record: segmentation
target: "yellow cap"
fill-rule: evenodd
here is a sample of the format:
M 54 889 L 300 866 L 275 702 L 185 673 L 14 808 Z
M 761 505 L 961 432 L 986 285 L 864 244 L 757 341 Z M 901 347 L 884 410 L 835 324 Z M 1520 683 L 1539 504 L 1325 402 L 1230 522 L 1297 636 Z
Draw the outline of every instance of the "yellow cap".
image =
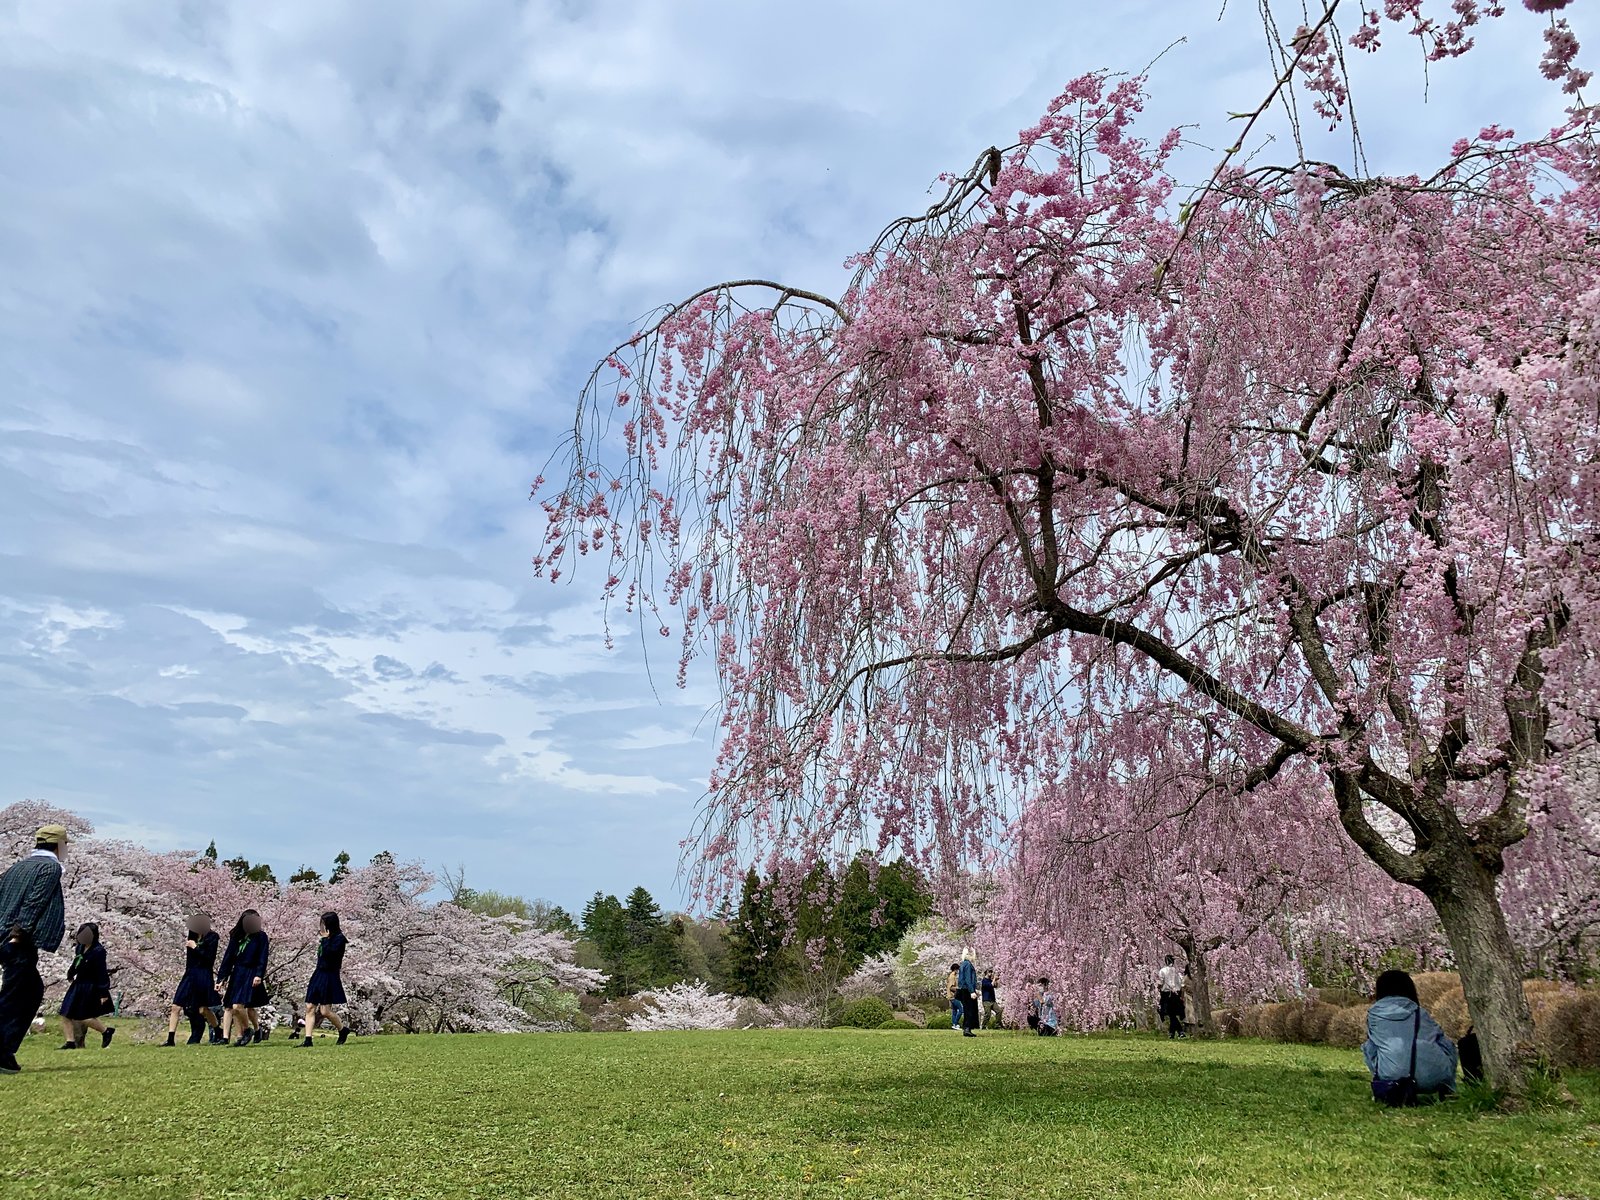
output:
M 61 844 L 68 841 L 68 832 L 65 827 L 55 824 L 49 824 L 40 827 L 36 834 L 36 843 L 53 844 Z

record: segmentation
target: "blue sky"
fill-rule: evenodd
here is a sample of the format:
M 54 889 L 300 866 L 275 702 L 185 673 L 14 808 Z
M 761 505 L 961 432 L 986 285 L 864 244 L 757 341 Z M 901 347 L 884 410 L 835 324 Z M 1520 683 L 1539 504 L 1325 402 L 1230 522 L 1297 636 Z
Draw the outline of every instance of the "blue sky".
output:
M 554 588 L 530 576 L 542 522 L 526 497 L 589 367 L 645 310 L 719 278 L 760 274 L 827 291 L 842 280 L 842 261 L 891 217 L 926 207 L 929 181 L 1032 122 L 1069 77 L 1090 68 L 1137 69 L 1186 34 L 1156 69 L 1149 130 L 1193 122 L 1197 142 L 1222 144 L 1226 111 L 1255 106 L 1269 79 L 1255 5 L 1169 0 L 1106 5 L 845 3 L 279 0 L 263 5 L 133 0 L 0 0 L 0 804 L 31 796 L 77 809 L 106 832 L 164 848 L 218 845 L 285 868 L 380 850 L 466 868 L 471 882 L 572 903 L 641 882 L 676 904 L 678 855 L 710 763 L 715 687 L 703 672 L 679 693 L 666 660 L 653 688 L 636 634 L 603 648 L 590 579 Z M 1363 131 L 1377 167 L 1429 166 L 1452 140 L 1493 119 L 1527 128 L 1554 123 L 1559 98 L 1537 78 L 1538 23 L 1517 6 L 1477 56 L 1433 69 L 1426 106 L 1418 55 L 1408 46 L 1365 65 Z M 1211 155 L 1197 146 L 1187 157 L 1198 177 Z

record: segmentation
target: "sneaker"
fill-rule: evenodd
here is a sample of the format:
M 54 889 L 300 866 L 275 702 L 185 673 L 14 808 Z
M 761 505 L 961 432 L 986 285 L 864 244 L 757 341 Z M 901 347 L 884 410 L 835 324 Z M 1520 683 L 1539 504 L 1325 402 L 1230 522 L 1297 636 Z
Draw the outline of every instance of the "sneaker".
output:
M 9 1075 L 19 1073 L 21 1069 L 19 1064 L 15 1057 L 10 1055 L 0 1058 L 0 1075 Z
M 340 1029 L 337 1041 L 337 1045 L 344 1045 L 350 1034 L 350 1027 L 347 1024 Z
M 102 1049 L 108 1048 L 112 1041 L 116 1031 L 116 1027 L 108 1027 L 102 1035 Z

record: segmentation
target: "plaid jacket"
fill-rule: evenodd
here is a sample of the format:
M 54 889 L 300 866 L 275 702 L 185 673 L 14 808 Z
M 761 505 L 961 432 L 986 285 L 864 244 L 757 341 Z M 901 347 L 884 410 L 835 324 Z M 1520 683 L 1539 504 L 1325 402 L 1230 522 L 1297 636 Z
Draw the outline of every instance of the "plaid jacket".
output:
M 30 933 L 36 946 L 42 951 L 53 952 L 59 948 L 65 933 L 65 915 L 61 864 L 52 856 L 31 856 L 18 861 L 0 876 L 0 938 L 17 925 Z

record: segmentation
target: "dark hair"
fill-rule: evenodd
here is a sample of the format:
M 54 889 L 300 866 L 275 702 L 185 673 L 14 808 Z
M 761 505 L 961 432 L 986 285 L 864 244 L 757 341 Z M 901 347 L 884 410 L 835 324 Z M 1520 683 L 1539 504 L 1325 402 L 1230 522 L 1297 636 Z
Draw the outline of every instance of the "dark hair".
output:
M 93 945 L 99 945 L 101 940 L 99 926 L 93 922 L 86 922 L 79 926 L 74 937 L 75 942 L 77 939 L 77 935 L 81 935 L 85 930 L 89 930 L 93 936 Z
M 330 935 L 336 936 L 341 934 L 340 919 L 336 911 L 327 911 L 322 914 L 321 920 Z
M 35 844 L 35 850 L 46 850 L 59 856 L 60 850 L 60 843 L 55 841 L 36 839 Z
M 1048 977 L 1040 977 L 1038 981 L 1041 986 L 1048 986 L 1049 981 Z
M 1418 994 L 1413 979 L 1405 970 L 1386 970 L 1378 976 L 1375 986 L 1375 1000 L 1390 998 L 1403 998 L 1419 1004 Z
M 1167 965 L 1171 965 L 1175 963 L 1175 956 L 1169 953 L 1164 960 Z
M 252 915 L 260 917 L 259 911 L 251 908 L 243 911 L 230 932 L 229 939 L 231 943 L 236 943 L 245 932 L 244 927 L 245 918 Z
M 955 963 L 950 964 L 950 970 L 955 971 L 959 971 L 959 964 Z

